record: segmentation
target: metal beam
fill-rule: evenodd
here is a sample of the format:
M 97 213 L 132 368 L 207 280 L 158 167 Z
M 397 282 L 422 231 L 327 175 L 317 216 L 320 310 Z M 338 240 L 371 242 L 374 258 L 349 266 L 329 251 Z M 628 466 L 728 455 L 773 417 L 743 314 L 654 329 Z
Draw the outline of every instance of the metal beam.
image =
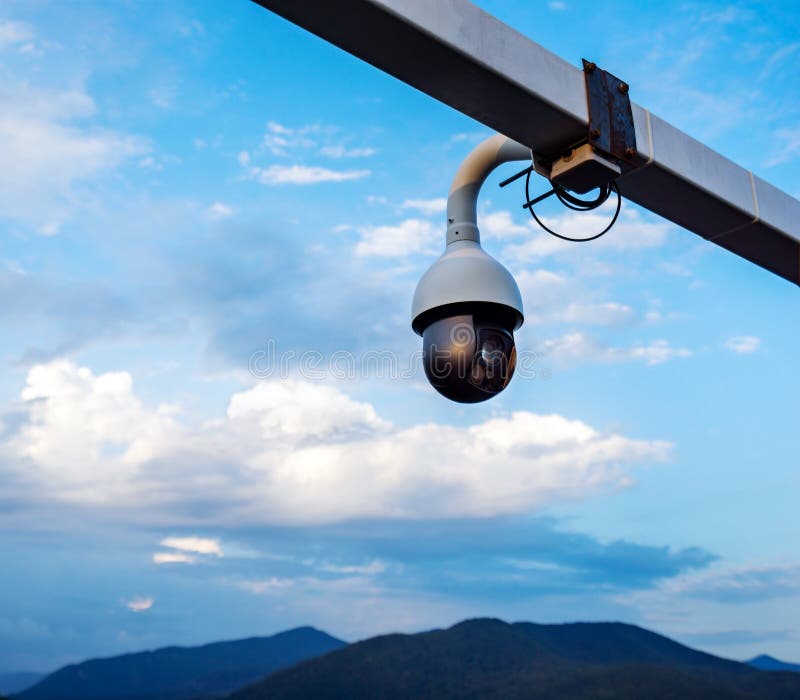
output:
M 264 7 L 491 128 L 526 145 L 544 157 L 557 157 L 570 145 L 585 137 L 588 126 L 588 109 L 583 72 L 466 0 L 253 0 Z M 742 257 L 795 283 L 800 285 L 800 202 L 774 187 L 634 103 L 633 114 L 639 154 L 647 164 L 626 174 L 617 182 L 625 197 Z

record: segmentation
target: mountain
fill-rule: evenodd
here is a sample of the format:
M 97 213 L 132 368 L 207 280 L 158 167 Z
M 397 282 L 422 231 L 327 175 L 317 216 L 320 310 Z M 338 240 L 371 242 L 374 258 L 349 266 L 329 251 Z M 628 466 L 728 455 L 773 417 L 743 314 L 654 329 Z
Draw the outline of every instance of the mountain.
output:
M 760 671 L 743 664 L 696 651 L 642 628 L 618 623 L 580 623 L 560 625 L 510 624 L 498 620 L 480 619 L 463 622 L 448 629 L 409 635 L 394 634 L 370 639 L 275 673 L 255 685 L 232 694 L 230 700 L 280 700 L 307 698 L 318 700 L 377 698 L 384 700 L 402 699 L 469 698 L 516 700 L 650 699 L 781 700 L 800 699 L 800 677 L 790 673 Z
M 767 655 L 760 655 L 744 663 L 763 671 L 788 671 L 800 673 L 800 664 L 795 664 L 784 662 Z
M 198 647 L 174 647 L 101 659 L 95 659 L 64 667 L 14 698 L 21 700 L 179 700 L 222 696 L 256 681 L 277 670 L 345 646 L 343 641 L 310 627 L 302 627 L 268 637 L 214 643 Z
M 10 694 L 19 692 L 31 686 L 43 678 L 45 674 L 41 673 L 27 672 L 6 672 L 0 674 L 0 693 L 5 694 Z

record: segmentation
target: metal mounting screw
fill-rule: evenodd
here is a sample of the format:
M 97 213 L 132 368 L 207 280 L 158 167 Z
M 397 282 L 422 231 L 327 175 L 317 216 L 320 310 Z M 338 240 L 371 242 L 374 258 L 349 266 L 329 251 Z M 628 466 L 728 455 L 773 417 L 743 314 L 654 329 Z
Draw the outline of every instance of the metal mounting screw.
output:
M 599 129 L 594 129 L 590 131 L 590 137 L 593 139 L 597 139 L 600 137 L 601 133 Z
M 625 155 L 628 159 L 632 159 L 636 154 L 636 149 L 631 147 L 627 147 L 625 150 Z
M 627 94 L 629 90 L 629 86 L 628 84 L 624 82 L 620 82 L 618 86 L 618 88 L 619 92 L 623 94 Z
M 593 62 L 588 62 L 585 67 L 586 71 L 589 73 L 591 73 L 595 71 L 597 67 L 595 63 Z

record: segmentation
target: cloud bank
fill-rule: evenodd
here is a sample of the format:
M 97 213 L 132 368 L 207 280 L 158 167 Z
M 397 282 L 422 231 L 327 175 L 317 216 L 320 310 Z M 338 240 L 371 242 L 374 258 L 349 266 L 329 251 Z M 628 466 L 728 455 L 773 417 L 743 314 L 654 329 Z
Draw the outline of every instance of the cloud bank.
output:
M 145 511 L 161 521 L 306 524 L 339 522 L 359 518 L 433 518 L 486 517 L 528 512 L 555 502 L 582 498 L 601 490 L 628 487 L 635 467 L 666 461 L 672 446 L 663 441 L 632 439 L 615 432 L 602 432 L 576 419 L 518 411 L 464 427 L 430 422 L 399 428 L 382 418 L 371 404 L 355 400 L 336 387 L 293 379 L 266 381 L 231 395 L 225 415 L 198 423 L 182 420 L 180 405 L 147 406 L 136 394 L 129 372 L 95 373 L 64 359 L 31 368 L 17 408 L 22 417 L 2 446 L 17 469 L 15 484 L 25 483 L 37 498 L 109 510 L 115 514 Z M 218 541 L 194 536 L 164 539 L 163 563 L 180 555 L 222 555 Z

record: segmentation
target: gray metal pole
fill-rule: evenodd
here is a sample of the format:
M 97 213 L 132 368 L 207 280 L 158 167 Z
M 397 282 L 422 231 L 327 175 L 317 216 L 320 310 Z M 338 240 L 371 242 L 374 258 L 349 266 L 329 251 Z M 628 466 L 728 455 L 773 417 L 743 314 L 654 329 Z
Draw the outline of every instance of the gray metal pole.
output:
M 466 0 L 253 0 L 259 4 L 465 114 L 531 148 L 536 156 L 552 158 L 585 136 L 588 126 L 588 110 L 583 72 Z M 633 116 L 639 157 L 647 163 L 617 181 L 622 193 L 629 199 L 732 252 L 800 285 L 800 202 L 633 103 Z

